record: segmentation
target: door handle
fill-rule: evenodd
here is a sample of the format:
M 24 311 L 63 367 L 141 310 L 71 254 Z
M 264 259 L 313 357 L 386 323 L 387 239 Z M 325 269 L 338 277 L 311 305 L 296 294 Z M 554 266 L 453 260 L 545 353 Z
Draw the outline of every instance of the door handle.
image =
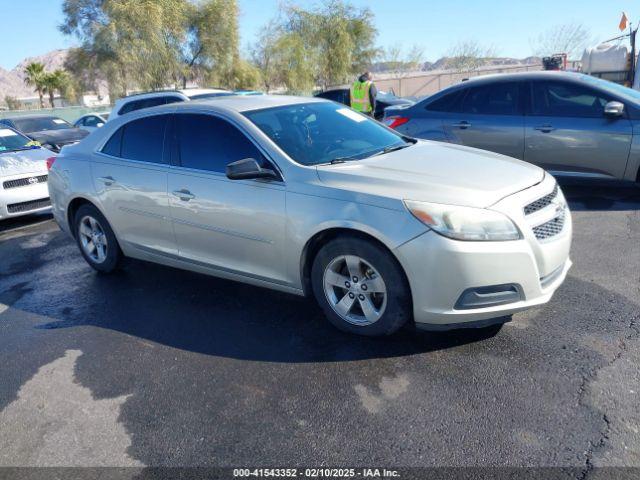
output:
M 189 190 L 183 189 L 181 190 L 173 191 L 172 194 L 177 197 L 181 199 L 180 200 L 184 201 L 188 201 L 195 198 L 195 194 L 194 196 Z
M 98 180 L 103 183 L 106 185 L 104 186 L 110 186 L 114 184 L 116 182 L 114 178 L 110 176 L 105 176 L 107 177 L 99 177 Z
M 471 127 L 473 125 L 469 122 L 467 121 L 461 121 L 461 122 L 454 124 L 453 125 L 454 128 L 466 129 Z
M 534 129 L 543 133 L 549 133 L 555 130 L 555 129 L 553 126 L 549 125 L 544 125 L 540 126 L 534 127 Z

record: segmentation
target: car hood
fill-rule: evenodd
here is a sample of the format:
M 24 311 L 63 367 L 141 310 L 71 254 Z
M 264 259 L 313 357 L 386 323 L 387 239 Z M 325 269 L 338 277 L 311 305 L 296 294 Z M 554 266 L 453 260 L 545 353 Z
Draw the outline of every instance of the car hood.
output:
M 35 173 L 46 172 L 46 159 L 51 156 L 51 152 L 45 149 L 40 148 L 36 149 L 13 152 L 0 153 L 0 177 Z
M 28 133 L 29 137 L 43 144 L 48 143 L 57 145 L 66 144 L 72 142 L 78 141 L 86 137 L 90 133 L 86 131 L 78 128 L 69 128 L 71 129 L 49 130 Z
M 420 141 L 415 145 L 399 151 L 367 159 L 340 164 L 317 166 L 319 180 L 326 186 L 389 198 L 485 208 L 494 204 L 505 197 L 539 183 L 544 178 L 544 171 L 538 167 L 506 156 L 467 147 L 436 142 Z

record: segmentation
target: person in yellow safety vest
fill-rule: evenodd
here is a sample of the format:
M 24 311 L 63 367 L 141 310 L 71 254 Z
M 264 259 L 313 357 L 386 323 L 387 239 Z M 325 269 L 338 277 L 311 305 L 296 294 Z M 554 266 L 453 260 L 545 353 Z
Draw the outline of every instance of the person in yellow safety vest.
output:
M 377 94 L 377 88 L 373 82 L 371 72 L 364 72 L 352 85 L 350 91 L 350 104 L 351 108 L 357 111 L 373 117 L 375 110 L 375 101 Z

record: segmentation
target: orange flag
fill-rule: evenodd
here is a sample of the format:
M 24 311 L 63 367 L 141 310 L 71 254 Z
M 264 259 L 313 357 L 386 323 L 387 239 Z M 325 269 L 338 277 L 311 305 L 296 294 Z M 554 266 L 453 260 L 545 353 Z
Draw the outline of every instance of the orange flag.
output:
M 628 25 L 628 19 L 625 12 L 623 12 L 621 20 L 619 26 L 620 31 L 623 31 L 627 29 Z

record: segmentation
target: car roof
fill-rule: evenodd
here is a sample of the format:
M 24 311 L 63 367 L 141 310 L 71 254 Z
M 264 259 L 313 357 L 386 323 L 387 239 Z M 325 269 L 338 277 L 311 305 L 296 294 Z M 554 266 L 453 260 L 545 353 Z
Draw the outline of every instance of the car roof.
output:
M 478 76 L 469 78 L 462 82 L 462 85 L 473 83 L 474 84 L 490 83 L 497 81 L 516 81 L 542 79 L 578 80 L 583 77 L 584 74 L 576 72 L 554 71 L 534 71 L 531 72 L 502 73 Z
M 283 106 L 310 103 L 314 103 L 329 102 L 326 100 L 317 98 L 280 95 L 264 95 L 246 96 L 239 95 L 235 96 L 226 96 L 209 99 L 196 100 L 191 102 L 172 104 L 170 106 L 178 110 L 188 109 L 195 104 L 200 105 L 209 105 L 219 108 L 232 110 L 238 112 L 243 112 Z

